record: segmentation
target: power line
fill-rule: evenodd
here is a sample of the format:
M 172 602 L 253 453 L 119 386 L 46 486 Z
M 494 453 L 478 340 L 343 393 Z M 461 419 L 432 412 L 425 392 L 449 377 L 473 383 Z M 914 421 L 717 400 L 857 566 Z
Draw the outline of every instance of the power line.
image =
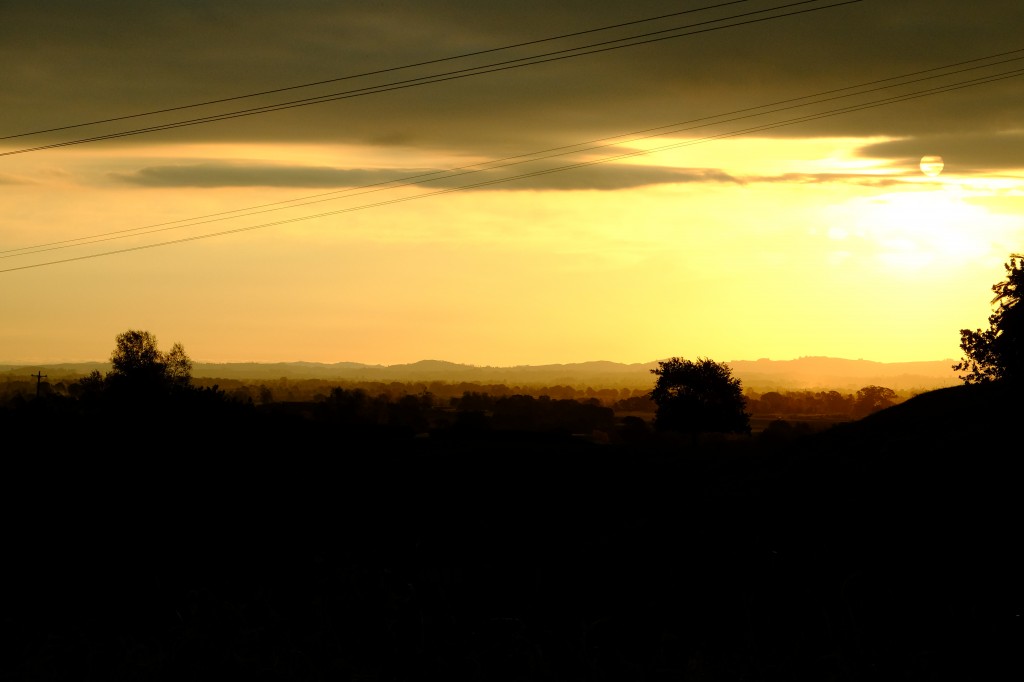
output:
M 602 159 L 578 163 L 469 184 L 458 187 L 435 190 L 408 197 L 402 197 L 306 216 L 298 217 L 227 230 L 154 243 L 0 270 L 5 273 L 79 261 L 105 256 L 131 252 L 238 233 L 336 215 L 473 189 L 585 167 L 728 138 L 855 112 L 1017 77 L 1024 76 L 1024 69 L 1017 69 L 997 74 L 968 80 L 915 92 L 797 117 L 781 121 L 649 149 L 626 153 Z
M 864 0 L 845 0 L 829 5 L 814 7 L 718 26 L 708 27 L 673 35 L 651 36 L 762 13 L 813 3 L 820 0 L 800 0 L 795 2 L 727 17 L 654 32 L 521 58 L 380 85 L 286 102 L 118 132 L 1 152 L 0 157 L 96 142 L 244 117 L 404 89 L 551 62 L 704 33 L 778 19 L 861 2 Z M 626 41 L 634 41 L 626 44 L 614 45 Z
M 986 56 L 803 96 L 690 120 L 583 142 L 478 163 L 447 170 L 426 173 L 278 202 L 150 225 L 0 251 L 0 259 L 24 256 L 79 246 L 165 231 L 315 204 L 364 194 L 416 185 L 563 156 L 570 154 L 596 150 L 619 144 L 717 125 L 870 93 L 997 66 L 1024 59 L 1024 47 Z M 949 69 L 979 62 L 991 62 L 953 71 Z M 994 62 L 990 60 L 1014 54 L 1021 55 Z M 865 89 L 898 80 L 903 82 Z M 923 74 L 934 74 L 910 80 L 905 80 Z M 860 91 L 842 95 L 835 94 L 852 90 Z M 811 98 L 816 101 L 794 104 Z
M 725 2 L 601 27 L 579 31 L 451 56 L 338 77 L 307 83 L 183 105 L 57 127 L 1 136 L 0 141 L 5 140 L 131 119 L 251 98 L 360 78 L 462 59 L 589 34 L 690 14 L 747 2 L 752 0 L 732 0 Z
M 675 38 L 759 22 L 862 1 L 854 0 L 779 15 L 696 31 L 583 52 L 588 49 L 693 27 L 815 2 L 820 0 L 802 0 L 792 3 L 718 19 L 607 41 L 476 67 L 468 68 L 353 90 L 202 117 L 126 131 L 4 152 L 0 156 L 5 156 L 112 139 L 248 116 L 391 91 L 522 67 Z M 562 54 L 569 52 L 579 52 L 579 54 Z

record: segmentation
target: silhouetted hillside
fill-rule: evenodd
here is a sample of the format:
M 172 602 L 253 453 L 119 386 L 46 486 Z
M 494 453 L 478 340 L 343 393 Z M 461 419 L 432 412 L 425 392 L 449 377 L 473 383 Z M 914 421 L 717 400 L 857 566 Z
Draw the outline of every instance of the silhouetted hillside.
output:
M 701 442 L 643 439 L 606 446 L 547 431 L 466 429 L 460 437 L 422 438 L 400 430 L 360 430 L 344 418 L 349 393 L 339 393 L 321 405 L 262 411 L 194 401 L 173 412 L 133 405 L 133 412 L 70 420 L 60 410 L 68 401 L 27 401 L 10 429 L 1 472 L 9 483 L 1 511 L 10 523 L 3 640 L 7 648 L 0 671 L 6 679 L 136 679 L 761 680 L 1016 679 L 1023 567 L 1017 554 L 1021 398 L 992 385 L 936 390 L 853 423 L 789 440 L 726 439 Z
M 820 437 L 821 447 L 835 448 L 842 451 L 862 452 L 871 457 L 896 454 L 903 457 L 909 454 L 908 449 L 921 454 L 942 454 L 947 457 L 975 457 L 979 460 L 997 460 L 1015 461 L 1013 441 L 1017 440 L 1014 428 L 1024 414 L 1024 395 L 997 384 L 955 386 L 929 391 L 857 421 L 838 425 Z

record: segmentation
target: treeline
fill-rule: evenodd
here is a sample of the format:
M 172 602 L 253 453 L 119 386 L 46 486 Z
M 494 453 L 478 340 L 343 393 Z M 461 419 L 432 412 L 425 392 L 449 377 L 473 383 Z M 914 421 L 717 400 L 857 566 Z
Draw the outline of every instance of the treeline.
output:
M 872 385 L 864 387 L 853 393 L 843 394 L 836 390 L 814 391 L 809 390 L 759 393 L 751 391 L 746 392 L 747 411 L 755 415 L 764 417 L 773 416 L 778 417 L 821 416 L 856 419 L 900 403 L 914 394 L 898 393 L 890 388 Z
M 405 395 L 431 394 L 441 399 L 459 398 L 466 393 L 478 393 L 498 397 L 516 395 L 585 401 L 596 399 L 603 405 L 613 407 L 622 402 L 621 408 L 634 411 L 653 410 L 653 403 L 643 402 L 649 396 L 649 389 L 555 385 L 551 386 L 490 384 L 470 382 L 389 382 L 282 378 L 256 381 L 222 378 L 191 377 L 192 385 L 201 388 L 218 387 L 234 399 L 256 403 L 283 402 L 310 402 L 322 400 L 335 388 L 363 391 L 372 396 L 385 396 L 393 400 Z M 758 414 L 784 413 L 795 414 L 854 414 L 858 403 L 865 407 L 865 396 L 873 400 L 880 397 L 896 404 L 914 395 L 916 391 L 894 391 L 885 387 L 867 386 L 853 393 L 842 393 L 836 390 L 794 390 L 762 392 L 748 389 L 745 393 L 749 408 Z M 0 402 L 5 402 L 17 395 L 35 396 L 37 382 L 34 375 L 9 372 L 0 376 Z M 74 385 L 84 379 L 82 375 L 65 373 L 41 382 L 40 387 L 43 394 L 74 395 Z M 871 390 L 882 389 L 884 394 Z
M 603 405 L 597 400 L 554 399 L 548 396 L 512 395 L 495 396 L 480 392 L 466 392 L 462 396 L 443 399 L 431 393 L 406 394 L 394 399 L 386 394 L 372 395 L 362 389 L 348 389 L 336 387 L 324 398 L 313 402 L 271 403 L 257 408 L 269 415 L 299 417 L 306 421 L 356 432 L 375 433 L 383 430 L 409 435 L 428 434 L 438 437 L 483 435 L 490 432 L 529 432 L 587 436 L 605 440 L 615 437 L 619 422 L 613 409 Z
M 398 400 L 404 396 L 429 394 L 438 400 L 445 401 L 461 398 L 466 393 L 485 394 L 496 398 L 523 395 L 536 398 L 545 397 L 554 400 L 596 401 L 610 408 L 620 401 L 632 398 L 643 398 L 649 391 L 644 389 L 583 387 L 563 385 L 545 386 L 495 384 L 484 384 L 469 382 L 445 382 L 441 381 L 421 382 L 334 381 L 315 379 L 296 380 L 282 377 L 276 380 L 255 382 L 229 379 L 193 378 L 193 385 L 203 387 L 216 385 L 233 398 L 259 404 L 273 402 L 315 402 L 325 400 L 334 389 L 359 390 L 373 397 L 384 397 L 392 401 Z
M 429 404 L 429 409 L 455 411 L 492 410 L 499 400 L 515 398 L 525 405 L 527 397 L 536 400 L 536 409 L 544 408 L 562 410 L 566 401 L 611 409 L 615 415 L 633 415 L 646 417 L 655 413 L 656 407 L 646 389 L 577 387 L 564 385 L 548 386 L 516 386 L 462 382 L 343 382 L 314 379 L 295 380 L 282 377 L 276 380 L 255 382 L 233 379 L 191 378 L 191 384 L 194 388 L 218 392 L 225 399 L 235 403 L 265 406 L 277 403 L 330 403 L 337 392 L 358 393 L 378 405 L 378 416 L 387 411 L 382 405 L 410 404 L 409 397 Z M 856 419 L 899 403 L 913 395 L 878 386 L 866 386 L 853 393 L 844 393 L 834 390 L 773 391 L 769 392 L 746 391 L 747 411 L 754 416 L 792 419 L 802 417 L 828 417 L 834 419 Z M 37 382 L 36 377 L 8 374 L 0 382 L 0 405 L 6 405 L 17 399 L 52 396 L 80 399 L 95 382 L 95 377 L 64 375 Z
M 325 399 L 334 388 L 363 391 L 372 396 L 385 396 L 392 401 L 404 396 L 429 393 L 443 400 L 460 397 L 466 393 L 483 393 L 497 397 L 517 395 L 544 396 L 558 400 L 569 399 L 583 401 L 596 399 L 603 405 L 612 406 L 618 401 L 646 396 L 648 389 L 555 385 L 551 386 L 492 384 L 468 382 L 401 382 L 347 381 L 316 379 L 292 379 L 285 377 L 273 380 L 252 381 L 221 378 L 192 377 L 191 384 L 199 388 L 211 388 L 215 386 L 233 399 L 258 404 L 274 402 L 313 402 Z M 0 402 L 5 402 L 17 395 L 28 397 L 36 394 L 36 380 L 34 376 L 9 373 L 0 376 Z M 41 392 L 45 394 L 74 395 L 74 384 L 83 379 L 81 375 L 66 374 L 41 383 Z
M 598 398 L 577 399 L 519 394 L 497 395 L 481 391 L 468 391 L 446 399 L 431 392 L 403 393 L 389 385 L 389 391 L 374 394 L 362 388 L 336 387 L 312 400 L 291 401 L 251 397 L 215 385 L 180 387 L 168 392 L 148 394 L 142 401 L 137 391 L 94 375 L 68 384 L 66 392 L 42 391 L 39 397 L 19 394 L 0 403 L 0 426 L 17 429 L 29 424 L 47 434 L 55 427 L 66 432 L 88 429 L 143 437 L 155 429 L 177 437 L 204 437 L 214 427 L 214 438 L 243 437 L 250 442 L 259 442 L 260 434 L 269 440 L 321 434 L 325 437 L 367 442 L 427 437 L 434 441 L 479 441 L 500 442 L 525 434 L 531 437 L 580 439 L 594 443 L 653 444 L 665 439 L 654 427 L 655 407 L 647 395 L 633 396 L 605 406 Z M 810 423 L 846 421 L 887 405 L 893 397 L 888 389 L 869 387 L 849 396 L 831 392 L 768 393 L 749 400 L 751 410 L 768 409 L 777 411 L 760 415 L 753 431 L 763 443 L 786 443 L 810 433 Z
M 278 435 L 297 430 L 340 429 L 374 438 L 382 435 L 455 437 L 524 432 L 585 436 L 600 443 L 647 440 L 650 430 L 688 432 L 695 441 L 699 432 L 751 433 L 750 415 L 759 416 L 765 431 L 779 430 L 781 419 L 816 417 L 835 422 L 861 417 L 896 404 L 901 398 L 890 388 L 869 385 L 847 396 L 836 391 L 743 394 L 739 381 L 730 379 L 730 368 L 706 359 L 696 363 L 674 358 L 653 373 L 660 376 L 654 389 L 567 386 L 533 387 L 457 382 L 350 382 L 346 385 L 316 379 L 252 382 L 193 378 L 191 361 L 180 342 L 163 352 L 150 331 L 129 330 L 117 336 L 108 374 L 94 371 L 84 378 L 37 372 L 20 376 L 8 373 L 0 391 L 1 418 L 13 425 L 27 419 L 46 429 L 61 421 L 68 428 L 98 426 L 122 432 L 128 427 L 140 433 L 149 429 L 198 435 L 198 425 L 215 425 L 220 435 L 234 431 L 273 430 Z M 727 397 L 740 428 L 720 428 L 718 408 Z M 730 380 L 707 385 L 708 375 Z M 165 424 L 179 422 L 184 428 L 169 431 Z M 671 381 L 660 389 L 671 369 Z M 726 397 L 719 383 L 732 391 Z

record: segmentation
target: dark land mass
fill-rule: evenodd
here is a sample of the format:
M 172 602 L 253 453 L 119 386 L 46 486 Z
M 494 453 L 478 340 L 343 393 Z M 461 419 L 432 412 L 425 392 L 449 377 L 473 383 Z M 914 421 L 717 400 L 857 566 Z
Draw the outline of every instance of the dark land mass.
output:
M 855 422 L 804 435 L 779 426 L 756 437 L 702 437 L 697 443 L 644 431 L 604 444 L 563 432 L 481 427 L 471 416 L 432 431 L 363 428 L 338 412 L 224 404 L 205 391 L 192 404 L 138 404 L 80 415 L 65 401 L 29 401 L 0 413 L 6 441 L 2 460 L 6 571 L 0 675 L 7 679 L 669 680 L 871 680 L 1017 679 L 1021 672 L 1020 423 L 1024 399 L 995 384 L 934 390 Z
M 304 362 L 274 363 L 194 363 L 193 376 L 198 379 L 227 379 L 257 382 L 285 378 L 296 380 L 305 379 L 396 382 L 468 382 L 522 386 L 589 386 L 597 388 L 649 388 L 654 383 L 650 371 L 658 366 L 657 362 L 625 364 L 606 361 L 548 365 L 501 367 L 477 366 L 434 360 L 426 360 L 415 363 L 385 366 L 346 362 L 329 364 Z M 953 360 L 895 363 L 820 357 L 805 357 L 793 360 L 777 361 L 764 359 L 753 361 L 732 361 L 727 363 L 746 388 L 759 391 L 794 389 L 825 389 L 855 390 L 867 385 L 882 385 L 898 391 L 923 390 L 952 386 L 961 383 L 952 368 Z M 24 365 L 0 364 L 0 373 L 26 375 L 40 371 L 54 375 L 84 376 L 93 371 L 109 372 L 110 363 L 57 363 L 50 365 Z

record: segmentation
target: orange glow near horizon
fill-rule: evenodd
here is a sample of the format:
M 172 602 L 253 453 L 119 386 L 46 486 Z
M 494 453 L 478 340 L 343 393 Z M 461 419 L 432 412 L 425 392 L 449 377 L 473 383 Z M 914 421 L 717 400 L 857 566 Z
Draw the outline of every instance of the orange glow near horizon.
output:
M 729 140 L 651 155 L 629 163 L 685 168 L 716 167 L 736 181 L 701 181 L 604 191 L 478 189 L 226 236 L 7 274 L 0 361 L 50 362 L 106 359 L 116 334 L 128 328 L 149 329 L 166 345 L 179 340 L 195 360 L 211 362 L 350 361 L 389 365 L 428 359 L 497 366 L 607 360 L 642 363 L 671 356 L 707 356 L 722 360 L 832 356 L 892 362 L 959 357 L 959 328 L 985 325 L 991 285 L 1002 277 L 1002 264 L 1023 239 L 1021 181 L 913 175 L 899 168 L 882 187 L 873 181 L 895 170 L 856 156 L 856 148 L 877 140 Z M 135 227 L 331 191 L 291 187 L 137 187 L 116 180 L 126 169 L 180 158 L 258 160 L 325 165 L 340 154 L 360 155 L 364 166 L 453 167 L 467 161 L 404 151 L 307 146 L 203 145 L 165 149 L 156 145 L 131 151 L 58 154 L 20 161 L 13 173 L 26 182 L 0 187 L 8 207 L 4 248 Z M 269 216 L 162 233 L 161 240 L 391 198 L 382 193 Z M 92 247 L 117 248 L 143 242 L 126 240 Z M 58 184 L 61 200 L 47 199 Z

